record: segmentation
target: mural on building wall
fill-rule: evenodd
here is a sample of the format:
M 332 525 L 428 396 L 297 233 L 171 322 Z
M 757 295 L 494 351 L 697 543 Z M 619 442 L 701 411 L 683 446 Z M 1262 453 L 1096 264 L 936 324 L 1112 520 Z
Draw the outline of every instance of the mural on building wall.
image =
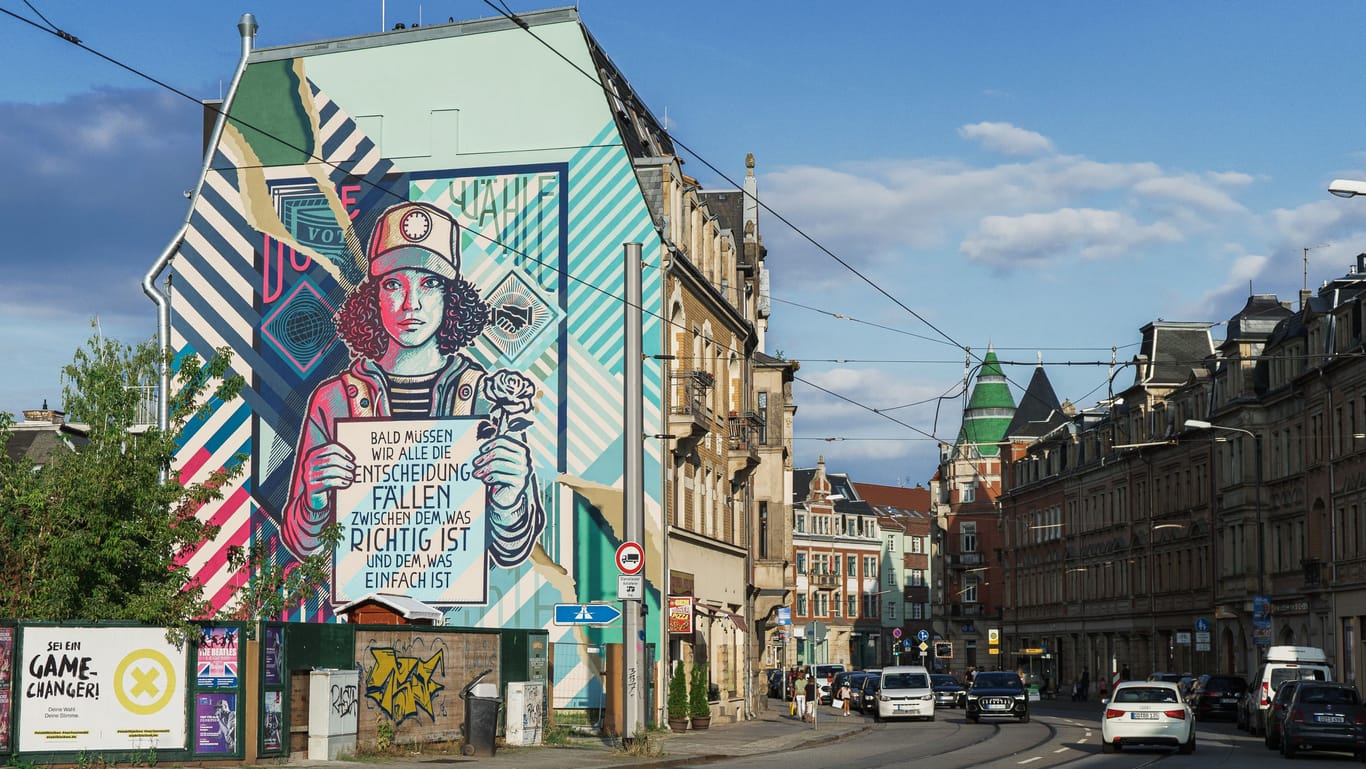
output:
M 248 68 L 174 262 L 172 343 L 178 357 L 229 347 L 248 384 L 243 397 L 188 427 L 178 461 L 182 479 L 194 480 L 245 455 L 250 471 L 203 515 L 223 527 L 217 540 L 195 553 L 188 565 L 220 607 L 245 575 L 232 572 L 226 552 L 248 541 L 268 543 L 283 567 L 323 548 L 320 532 L 333 521 L 342 528 L 326 590 L 281 619 L 335 622 L 335 607 L 380 592 L 406 595 L 444 610 L 452 626 L 546 628 L 554 641 L 609 642 L 620 638 L 620 628 L 555 627 L 553 605 L 617 599 L 612 555 L 624 536 L 621 506 L 602 499 L 622 482 L 622 243 L 641 242 L 653 254 L 660 243 L 615 124 L 598 101 L 582 107 L 603 112 L 598 134 L 564 139 L 557 157 L 497 166 L 427 167 L 428 158 L 388 159 L 374 136 L 306 75 L 307 58 L 251 64 Z M 647 441 L 646 604 L 659 617 L 663 532 L 659 517 L 660 445 Z M 659 418 L 662 396 L 659 366 L 645 367 L 647 424 Z M 645 270 L 645 307 L 659 306 L 662 281 L 658 270 Z M 660 337 L 659 318 L 645 312 L 646 354 Z M 660 640 L 652 623 L 647 641 Z
M 443 651 L 439 649 L 425 659 L 401 655 L 392 648 L 370 649 L 373 661 L 365 677 L 365 696 L 373 701 L 386 716 L 398 723 L 424 712 L 430 720 L 435 720 L 436 714 L 433 703 L 434 696 L 445 688 L 439 679 L 438 673 L 444 674 Z

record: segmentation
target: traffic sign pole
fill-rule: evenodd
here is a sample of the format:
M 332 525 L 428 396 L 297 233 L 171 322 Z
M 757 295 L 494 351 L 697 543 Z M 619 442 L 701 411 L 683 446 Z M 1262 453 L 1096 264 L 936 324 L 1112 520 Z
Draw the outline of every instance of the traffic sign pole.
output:
M 642 243 L 624 243 L 624 362 L 623 390 L 624 400 L 623 445 L 624 539 L 639 548 L 644 539 L 644 455 L 642 297 Z M 645 725 L 644 683 L 647 679 L 644 663 L 645 638 L 640 599 L 628 599 L 622 601 L 625 617 L 623 627 L 623 650 L 624 674 L 622 678 L 624 711 L 622 740 L 633 740 Z M 643 550 L 641 550 L 637 573 L 644 568 Z

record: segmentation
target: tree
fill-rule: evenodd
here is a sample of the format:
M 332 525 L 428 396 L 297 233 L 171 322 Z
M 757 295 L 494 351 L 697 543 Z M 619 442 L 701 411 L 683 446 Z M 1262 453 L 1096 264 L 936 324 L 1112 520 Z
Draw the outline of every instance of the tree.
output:
M 676 720 L 688 718 L 689 712 L 686 674 L 683 662 L 679 660 L 675 664 L 669 685 L 667 708 L 668 718 Z
M 40 467 L 0 454 L 0 616 L 47 621 L 129 621 L 164 626 L 174 642 L 199 635 L 194 620 L 211 619 L 202 584 L 191 578 L 188 563 L 197 548 L 217 534 L 218 528 L 197 515 L 205 505 L 222 497 L 222 489 L 244 470 L 245 456 L 235 456 L 200 482 L 183 485 L 172 470 L 178 435 L 239 395 L 243 380 L 230 372 L 231 352 L 219 349 L 207 362 L 190 356 L 166 362 L 153 342 L 129 345 L 95 334 L 64 369 L 63 405 L 70 423 L 88 426 L 88 442 L 69 452 L 60 452 Z M 320 564 L 310 562 L 288 574 L 266 570 L 238 589 L 235 617 L 254 620 L 289 588 L 286 580 L 316 580 Z M 174 364 L 176 374 L 168 431 L 137 424 L 140 407 L 145 412 L 147 385 L 156 382 L 160 366 Z M 238 564 L 249 570 L 258 565 L 253 548 L 238 552 Z M 0 424 L 0 446 L 8 442 L 6 424 Z
M 709 683 L 707 671 L 707 662 L 701 658 L 694 661 L 689 694 L 689 715 L 693 717 L 701 717 L 710 716 L 710 709 L 708 701 L 708 693 Z

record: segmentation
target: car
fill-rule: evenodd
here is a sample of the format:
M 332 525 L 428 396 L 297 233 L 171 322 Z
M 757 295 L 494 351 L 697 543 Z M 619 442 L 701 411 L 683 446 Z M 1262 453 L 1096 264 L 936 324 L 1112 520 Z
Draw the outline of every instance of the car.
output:
M 1366 760 L 1366 735 L 1361 727 L 1366 723 L 1366 709 L 1357 690 L 1351 684 L 1301 681 L 1288 703 L 1281 722 L 1280 749 L 1283 757 L 1292 758 L 1302 750 L 1326 750 L 1351 752 L 1359 760 Z
M 786 671 L 779 669 L 768 670 L 766 683 L 767 689 L 767 696 L 771 698 L 783 698 L 784 694 L 784 687 Z
M 845 670 L 845 665 L 837 663 L 826 663 L 811 665 L 811 672 L 815 680 L 817 688 L 817 698 L 820 704 L 830 704 L 832 698 L 831 683 L 833 678 L 836 674 Z
M 1148 676 L 1147 681 L 1152 682 L 1167 682 L 1179 684 L 1184 674 L 1172 672 L 1153 672 Z
M 935 701 L 928 670 L 922 666 L 895 666 L 882 669 L 880 686 L 874 713 L 875 720 L 880 721 L 892 718 L 920 718 L 931 721 L 935 720 Z
M 869 672 L 860 682 L 859 696 L 855 700 L 855 706 L 863 713 L 876 713 L 879 692 L 881 684 L 881 670 L 875 673 Z
M 967 690 L 965 708 L 967 720 L 977 723 L 981 718 L 996 717 L 1011 717 L 1026 723 L 1030 720 L 1028 696 L 1021 679 L 1016 672 L 979 672 L 974 675 L 971 687 Z
M 966 688 L 960 683 L 956 677 L 950 674 L 931 674 L 931 682 L 935 695 L 936 706 L 943 706 L 953 708 L 963 708 L 966 701 Z
M 1249 692 L 1240 705 L 1237 718 L 1237 728 L 1248 730 L 1253 736 L 1262 736 L 1266 725 L 1265 714 L 1277 689 L 1287 680 L 1306 680 L 1333 681 L 1332 671 L 1328 664 L 1327 656 L 1323 649 L 1315 647 L 1285 646 L 1272 646 L 1268 649 L 1266 661 L 1257 671 L 1249 686 Z
M 1277 690 L 1265 715 L 1264 742 L 1267 748 L 1274 750 L 1279 749 L 1282 730 L 1282 722 L 1290 699 L 1302 681 L 1289 681 L 1282 684 Z
M 1114 753 L 1127 746 L 1150 745 L 1175 747 L 1179 753 L 1188 754 L 1194 752 L 1196 745 L 1194 718 L 1189 706 L 1182 700 L 1178 685 L 1174 681 L 1149 681 L 1139 682 L 1130 681 L 1118 683 L 1111 697 L 1101 700 L 1105 708 L 1101 724 L 1101 744 L 1103 753 Z
M 1215 718 L 1225 718 L 1236 721 L 1239 703 L 1248 691 L 1247 682 L 1241 676 L 1205 674 L 1198 677 L 1186 696 L 1186 700 L 1197 720 L 1209 720 Z

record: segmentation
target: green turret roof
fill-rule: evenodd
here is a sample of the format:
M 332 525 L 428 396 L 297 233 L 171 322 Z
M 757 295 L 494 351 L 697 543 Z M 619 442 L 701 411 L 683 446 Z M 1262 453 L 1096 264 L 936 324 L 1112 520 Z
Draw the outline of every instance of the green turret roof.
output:
M 996 456 L 1000 454 L 1000 444 L 1015 413 L 1016 407 L 1007 382 L 994 350 L 989 348 L 978 375 L 963 417 L 963 422 L 957 442 L 959 446 L 969 446 L 975 449 L 977 454 L 984 456 Z

